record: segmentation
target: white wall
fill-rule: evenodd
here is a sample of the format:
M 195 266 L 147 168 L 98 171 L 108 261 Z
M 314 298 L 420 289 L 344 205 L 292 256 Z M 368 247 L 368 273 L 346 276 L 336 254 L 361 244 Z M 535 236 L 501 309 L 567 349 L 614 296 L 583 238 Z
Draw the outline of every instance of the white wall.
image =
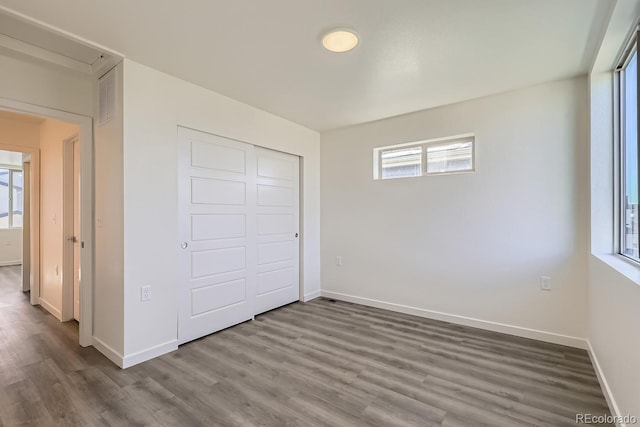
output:
M 22 166 L 22 162 L 23 156 L 22 152 L 8 151 L 0 151 L 0 165 L 8 165 L 20 168 Z
M 12 229 L 0 229 L 0 266 L 19 265 L 22 263 L 22 228 L 14 228 Z
M 116 78 L 116 105 L 115 116 L 105 124 L 96 123 L 94 129 L 94 152 L 95 214 L 96 222 L 95 227 L 94 302 L 94 345 L 116 363 L 120 364 L 124 353 L 124 297 L 123 292 L 124 274 L 123 177 L 123 114 L 122 110 L 123 66 L 121 62 L 114 70 Z M 98 115 L 98 87 L 95 81 L 96 118 Z
M 589 342 L 597 361 L 600 375 L 607 383 L 609 401 L 613 411 L 623 415 L 630 414 L 640 418 L 640 272 L 636 270 L 634 278 L 630 278 L 620 272 L 615 263 L 608 263 L 595 256 L 590 258 L 589 267 Z
M 0 67 L 2 74 L 0 81 L 0 97 L 88 116 L 92 115 L 92 78 L 70 70 L 47 64 L 41 61 L 18 55 L 0 48 Z
M 586 335 L 587 187 L 587 85 L 584 77 L 541 85 L 322 134 L 321 148 L 322 258 L 322 294 L 521 335 L 582 346 Z M 476 134 L 476 172 L 472 173 L 378 181 L 372 181 L 372 151 L 375 147 L 467 133 Z M 540 291 L 539 278 L 552 276 L 553 291 Z M 335 256 L 343 256 L 343 266 L 335 266 Z
M 611 409 L 615 414 L 623 416 L 628 414 L 640 417 L 640 268 L 617 255 L 617 245 L 613 237 L 617 235 L 614 217 L 616 172 L 614 166 L 616 160 L 613 119 L 613 71 L 616 59 L 625 40 L 640 16 L 640 0 L 618 0 L 616 4 L 593 66 L 589 81 L 590 127 L 590 220 L 591 254 L 589 258 L 589 269 L 588 338 L 593 359 Z
M 40 287 L 40 304 L 61 320 L 62 302 L 63 254 L 64 241 L 62 216 L 63 212 L 62 193 L 63 185 L 63 141 L 79 132 L 78 126 L 52 120 L 45 120 L 40 127 L 40 198 L 40 272 L 41 276 Z
M 302 180 L 303 191 L 302 236 L 304 295 L 317 295 L 320 289 L 319 250 L 319 134 L 296 124 L 128 60 L 124 60 L 124 237 L 125 365 L 129 365 L 175 348 L 177 335 L 177 294 L 180 281 L 178 261 L 177 125 L 183 126 L 302 156 L 303 169 Z M 148 302 L 140 302 L 140 286 L 151 285 L 153 298 Z

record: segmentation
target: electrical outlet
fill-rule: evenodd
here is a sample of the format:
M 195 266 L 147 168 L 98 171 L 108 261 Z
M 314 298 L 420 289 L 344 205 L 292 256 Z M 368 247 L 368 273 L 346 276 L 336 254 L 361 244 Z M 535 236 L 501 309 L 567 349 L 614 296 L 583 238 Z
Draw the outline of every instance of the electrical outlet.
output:
M 343 261 L 342 256 L 336 256 L 335 260 L 336 266 L 341 266 L 343 265 Z
M 545 276 L 541 276 L 540 279 L 540 286 L 541 290 L 545 290 L 549 291 L 553 289 L 552 288 L 551 277 Z
M 147 301 L 151 300 L 151 286 L 145 286 L 141 287 L 141 301 Z

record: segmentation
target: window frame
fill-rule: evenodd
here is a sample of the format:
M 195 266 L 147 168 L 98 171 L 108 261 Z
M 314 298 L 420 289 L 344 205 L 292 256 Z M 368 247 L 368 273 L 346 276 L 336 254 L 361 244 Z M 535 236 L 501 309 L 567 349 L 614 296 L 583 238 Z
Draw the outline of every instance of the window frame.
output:
M 394 145 L 374 148 L 374 180 L 384 181 L 388 180 L 418 178 L 422 177 L 455 174 L 461 174 L 475 172 L 476 167 L 475 158 L 476 136 L 472 133 L 468 133 L 454 136 L 438 138 Z M 428 172 L 427 167 L 427 148 L 450 145 L 460 142 L 471 142 L 471 168 L 467 169 L 438 172 Z M 383 167 L 382 156 L 384 152 L 402 149 L 419 148 L 421 149 L 421 160 L 420 175 L 410 176 L 402 176 L 383 178 L 382 171 Z
M 618 213 L 614 222 L 617 236 L 614 240 L 617 246 L 614 252 L 628 260 L 640 265 L 640 257 L 636 258 L 624 253 L 625 248 L 626 206 L 626 155 L 625 151 L 626 143 L 625 120 L 626 112 L 624 72 L 635 54 L 640 61 L 640 25 L 636 25 L 627 40 L 616 64 L 614 75 L 614 141 L 616 142 L 617 186 L 614 199 L 615 209 Z M 637 174 L 637 186 L 640 199 L 640 66 L 636 66 L 636 109 L 637 113 L 636 124 L 636 147 L 638 173 Z
M 0 227 L 0 229 L 8 230 L 17 229 L 22 229 L 24 226 L 13 226 L 13 218 L 14 214 L 13 209 L 13 188 L 14 174 L 17 172 L 23 173 L 23 169 L 21 167 L 13 165 L 8 165 L 0 164 L 0 170 L 9 170 L 8 183 L 8 222 L 8 226 L 5 228 Z M 24 193 L 24 187 L 23 189 L 23 195 Z M 23 211 L 24 209 L 24 203 L 23 205 Z M 24 176 L 23 181 L 24 183 Z M 23 216 L 24 218 L 24 211 Z

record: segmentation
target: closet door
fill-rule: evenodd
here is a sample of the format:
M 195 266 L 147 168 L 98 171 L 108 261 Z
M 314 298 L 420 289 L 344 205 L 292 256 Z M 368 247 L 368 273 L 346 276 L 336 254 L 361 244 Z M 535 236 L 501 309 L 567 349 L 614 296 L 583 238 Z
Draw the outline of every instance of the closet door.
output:
M 257 215 L 257 263 L 256 314 L 299 300 L 299 157 L 267 149 L 256 147 L 255 151 L 257 168 L 256 173 Z
M 299 158 L 294 156 L 218 136 L 179 127 L 178 135 L 179 153 L 179 254 L 181 267 L 179 289 L 178 342 L 183 343 L 251 319 L 254 315 L 299 300 Z
M 193 130 L 179 128 L 179 218 L 181 278 L 179 288 L 178 341 L 183 343 L 242 322 L 251 319 L 255 313 L 254 301 L 256 293 L 256 159 L 253 146 L 248 144 Z

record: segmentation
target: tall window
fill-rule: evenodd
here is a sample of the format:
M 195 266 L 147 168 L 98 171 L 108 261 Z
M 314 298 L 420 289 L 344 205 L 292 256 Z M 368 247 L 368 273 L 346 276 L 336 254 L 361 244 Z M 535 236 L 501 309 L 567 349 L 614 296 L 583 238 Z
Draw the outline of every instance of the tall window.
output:
M 0 228 L 17 228 L 22 227 L 23 223 L 23 172 L 19 170 L 5 169 L 0 168 Z
M 621 230 L 620 253 L 640 262 L 639 231 L 639 189 L 640 177 L 638 171 L 640 152 L 638 148 L 638 114 L 639 110 L 638 81 L 638 44 L 636 35 L 626 51 L 618 68 L 617 82 L 619 105 L 619 136 L 621 144 L 620 152 L 621 156 L 620 168 L 621 174 Z

